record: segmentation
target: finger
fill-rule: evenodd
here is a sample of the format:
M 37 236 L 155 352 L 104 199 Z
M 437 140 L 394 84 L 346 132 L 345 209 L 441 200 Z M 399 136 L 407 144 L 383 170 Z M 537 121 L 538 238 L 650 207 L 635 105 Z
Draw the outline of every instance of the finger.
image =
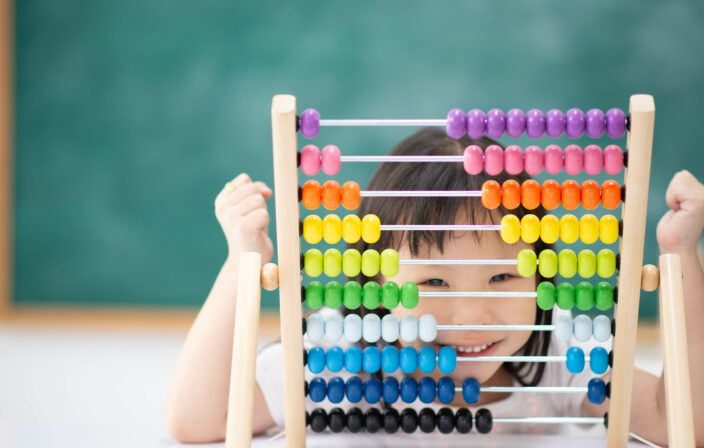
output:
M 244 199 L 234 206 L 233 210 L 235 211 L 236 215 L 243 217 L 256 209 L 262 209 L 266 210 L 266 205 L 264 197 L 260 194 L 254 194 Z
M 264 195 L 265 199 L 266 199 L 270 198 L 273 194 L 273 192 L 264 182 L 258 181 L 254 183 L 257 184 L 260 188 L 261 193 Z
M 218 198 L 224 197 L 229 195 L 235 191 L 239 188 L 251 182 L 250 177 L 246 173 L 242 173 L 237 176 L 231 181 L 225 184 L 221 190 L 216 197 L 216 204 L 220 199 Z
M 252 211 L 243 217 L 243 228 L 250 231 L 266 231 L 268 227 L 270 221 L 270 217 L 266 209 L 259 208 Z
M 246 198 L 251 196 L 260 194 L 260 187 L 253 183 L 246 183 L 245 185 L 238 188 L 232 192 L 227 192 L 217 196 L 215 204 L 217 208 L 232 206 L 237 204 Z

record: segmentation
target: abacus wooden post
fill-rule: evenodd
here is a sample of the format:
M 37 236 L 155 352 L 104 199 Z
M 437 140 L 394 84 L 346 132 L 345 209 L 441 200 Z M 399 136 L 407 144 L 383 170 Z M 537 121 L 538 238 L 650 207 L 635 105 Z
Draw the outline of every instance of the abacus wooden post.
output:
M 239 266 L 232 362 L 229 393 L 226 435 L 226 447 L 231 448 L 250 446 L 252 435 L 252 420 L 255 380 L 255 373 L 261 290 L 260 286 L 261 254 L 254 252 L 240 254 Z
M 695 444 L 694 437 L 692 399 L 690 383 L 683 290 L 683 282 L 680 256 L 672 254 L 662 254 L 659 259 L 661 277 L 660 281 L 659 296 L 660 322 L 664 363 L 664 374 L 668 432 L 668 446 L 676 448 L 694 448 Z

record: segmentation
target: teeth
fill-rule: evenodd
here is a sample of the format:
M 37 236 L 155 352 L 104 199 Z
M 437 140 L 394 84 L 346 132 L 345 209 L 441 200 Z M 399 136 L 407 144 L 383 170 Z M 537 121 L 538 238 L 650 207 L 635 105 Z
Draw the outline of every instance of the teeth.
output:
M 453 346 L 453 347 L 457 352 L 462 353 L 477 353 L 487 349 L 489 347 L 493 345 L 493 343 L 488 343 L 490 344 L 484 344 L 480 346 Z

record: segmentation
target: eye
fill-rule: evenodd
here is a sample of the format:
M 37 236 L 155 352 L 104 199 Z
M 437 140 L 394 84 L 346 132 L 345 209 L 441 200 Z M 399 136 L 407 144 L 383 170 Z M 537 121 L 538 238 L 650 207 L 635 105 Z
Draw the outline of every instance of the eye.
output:
M 424 284 L 429 286 L 438 287 L 447 286 L 447 284 L 444 280 L 435 278 L 433 279 L 429 279 L 419 284 Z
M 501 273 L 503 274 L 498 274 L 494 276 L 490 279 L 490 282 L 501 282 L 507 280 L 512 277 L 512 275 L 507 273 Z

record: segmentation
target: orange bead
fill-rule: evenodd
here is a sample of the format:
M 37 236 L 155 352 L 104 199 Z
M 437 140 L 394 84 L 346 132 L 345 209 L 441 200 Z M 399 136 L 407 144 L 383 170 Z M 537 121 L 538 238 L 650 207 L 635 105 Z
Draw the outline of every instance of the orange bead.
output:
M 498 182 L 494 180 L 488 180 L 483 184 L 482 189 L 482 195 L 481 199 L 483 204 L 485 208 L 490 209 L 494 209 L 498 208 L 501 203 L 501 188 Z
M 585 209 L 590 210 L 595 209 L 599 205 L 600 199 L 600 189 L 599 185 L 596 181 L 592 180 L 587 180 L 582 183 L 581 192 L 582 200 L 582 204 Z
M 567 210 L 574 210 L 579 206 L 580 202 L 581 191 L 579 183 L 572 179 L 570 179 L 563 182 L 561 191 L 562 197 L 562 203 L 563 207 Z
M 339 183 L 333 180 L 328 180 L 323 184 L 322 189 L 322 203 L 325 208 L 329 210 L 334 210 L 338 208 L 340 204 L 341 196 L 340 191 L 340 187 Z
M 313 210 L 313 209 L 317 209 L 320 205 L 321 199 L 321 186 L 318 181 L 312 180 L 308 180 L 303 184 L 302 191 L 301 200 L 305 208 Z
M 621 201 L 621 188 L 617 181 L 613 180 L 607 180 L 602 184 L 601 191 L 602 205 L 607 209 L 614 209 L 618 207 Z
M 533 210 L 537 208 L 540 204 L 541 194 L 541 190 L 540 185 L 535 179 L 529 179 L 524 181 L 521 187 L 521 202 L 524 208 L 528 210 Z
M 509 210 L 512 210 L 518 207 L 521 203 L 521 188 L 519 184 L 516 180 L 510 179 L 504 182 L 502 186 L 502 203 L 505 208 Z
M 352 181 L 348 181 L 342 186 L 341 199 L 343 207 L 348 210 L 352 210 L 357 208 L 360 204 L 360 187 L 356 182 Z
M 545 209 L 550 210 L 557 208 L 560 204 L 561 200 L 561 188 L 558 182 L 554 180 L 547 180 L 543 182 L 541 190 L 541 203 Z

